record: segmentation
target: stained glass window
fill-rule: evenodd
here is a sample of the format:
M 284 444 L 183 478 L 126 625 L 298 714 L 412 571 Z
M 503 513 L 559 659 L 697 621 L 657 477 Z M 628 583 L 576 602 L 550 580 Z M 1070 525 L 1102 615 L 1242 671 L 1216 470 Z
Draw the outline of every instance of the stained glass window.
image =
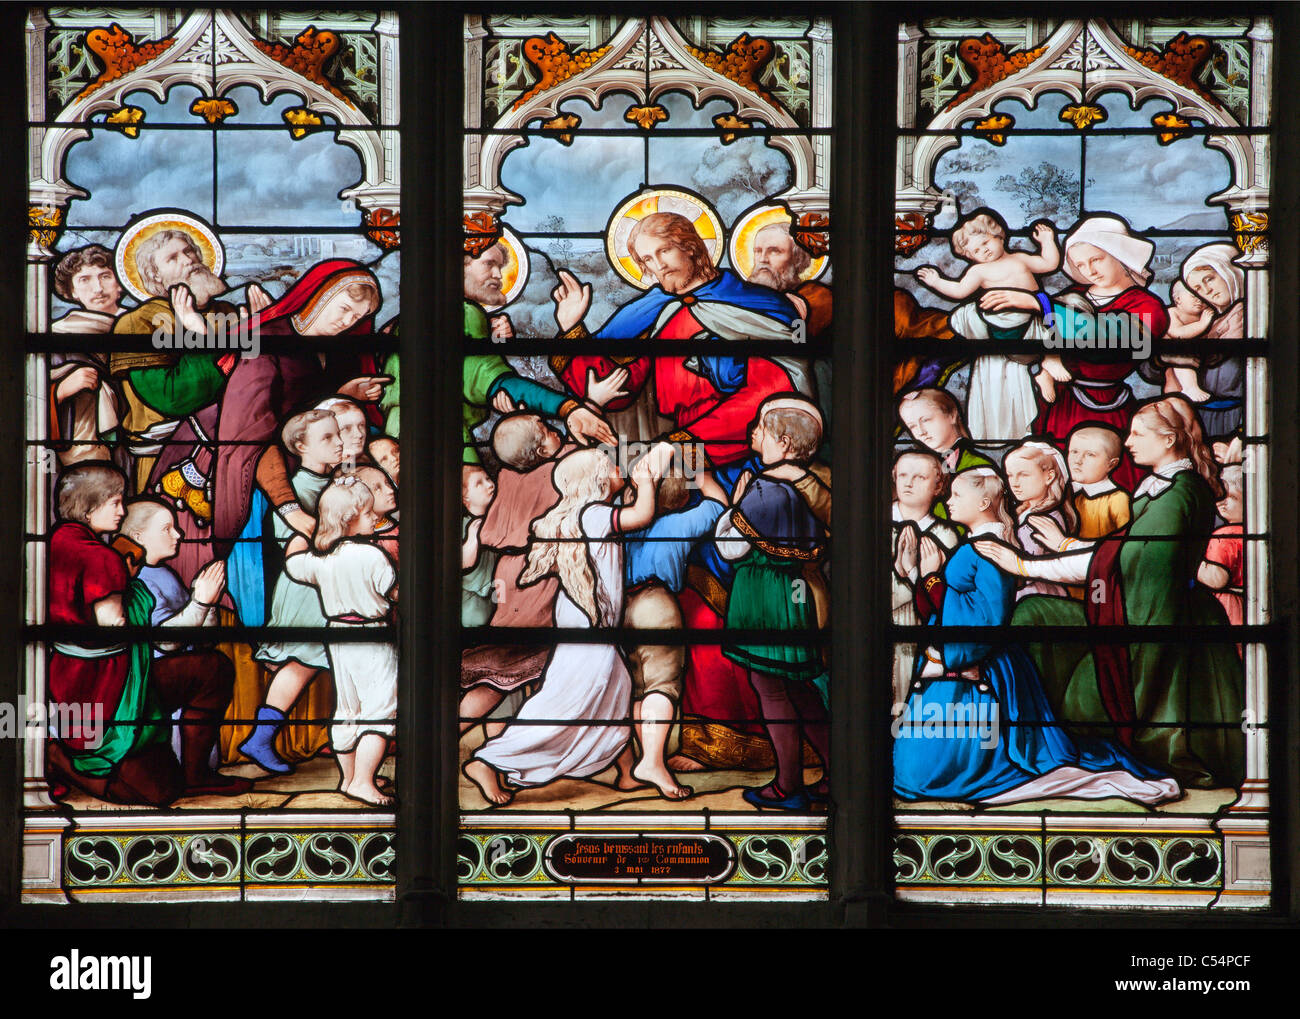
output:
M 27 261 L 26 702 L 45 717 L 25 742 L 25 899 L 87 901 L 392 897 L 393 886 L 393 762 L 398 658 L 391 623 L 397 591 L 399 204 L 397 16 L 389 13 L 63 8 L 28 13 L 31 242 Z
M 10 246 L 12 372 L 0 374 L 13 460 L 1 461 L 15 606 L 11 668 L 0 674 L 0 737 L 22 737 L 19 781 L 0 782 L 0 808 L 15 823 L 4 919 L 35 925 L 176 914 L 193 902 L 210 922 L 445 925 L 831 924 L 987 922 L 1006 905 L 1048 927 L 1060 908 L 1093 907 L 1097 926 L 1145 923 L 1146 910 L 1208 910 L 1234 929 L 1286 912 L 1285 763 L 1294 756 L 1295 571 L 1295 431 L 1283 397 L 1296 388 L 1295 229 L 1270 194 L 1296 192 L 1294 68 L 1273 58 L 1300 24 L 1287 7 L 1200 9 L 1171 20 L 1109 6 L 1066 20 L 1013 11 L 848 4 L 794 7 L 455 8 L 36 7 L 9 15 L 10 69 L 27 83 L 26 142 L 0 152 L 26 180 L 27 247 Z M 831 542 L 831 462 L 848 494 Z M 407 368 L 407 429 L 400 429 L 399 347 Z
M 1269 289 L 1271 26 L 1267 17 L 1194 20 L 939 20 L 900 24 L 895 265 L 897 443 L 893 469 L 894 766 L 896 895 L 939 902 L 1257 908 L 1270 904 L 1267 742 L 1269 539 Z
M 465 22 L 463 612 L 459 873 L 461 898 L 667 897 L 698 900 L 826 897 L 830 779 L 827 581 L 830 557 L 830 180 L 832 40 L 828 22 L 814 18 L 468 17 Z

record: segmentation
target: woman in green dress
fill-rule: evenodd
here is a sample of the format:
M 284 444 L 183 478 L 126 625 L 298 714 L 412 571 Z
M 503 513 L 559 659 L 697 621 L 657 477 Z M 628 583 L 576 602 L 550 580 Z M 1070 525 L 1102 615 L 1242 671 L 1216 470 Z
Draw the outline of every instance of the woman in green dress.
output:
M 1135 462 L 1151 471 L 1137 488 L 1128 530 L 1092 544 L 1068 538 L 1052 522 L 1032 517 L 1038 537 L 1058 554 L 1031 560 L 993 541 L 977 541 L 975 549 L 1006 571 L 1037 579 L 1087 584 L 1085 601 L 1035 595 L 1017 604 L 1011 624 L 1031 627 L 1128 625 L 1174 627 L 1192 633 L 1227 625 L 1227 617 L 1209 590 L 1196 583 L 1197 566 L 1214 526 L 1214 502 L 1224 494 L 1218 467 L 1206 445 L 1192 404 L 1178 395 L 1148 403 L 1135 414 L 1125 443 Z M 1063 642 L 1026 645 L 1054 708 L 1063 719 L 1105 727 L 1147 762 L 1170 771 L 1186 788 L 1238 787 L 1244 774 L 1243 677 L 1230 632 L 1225 630 L 1219 643 L 1135 641 L 1125 644 Z

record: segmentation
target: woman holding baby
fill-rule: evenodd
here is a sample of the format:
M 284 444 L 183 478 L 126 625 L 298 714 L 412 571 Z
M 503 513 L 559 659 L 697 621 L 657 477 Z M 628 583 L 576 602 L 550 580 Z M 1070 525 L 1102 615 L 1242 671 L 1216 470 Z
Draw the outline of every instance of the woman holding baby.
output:
M 1232 243 L 1214 243 L 1198 247 L 1183 261 L 1180 280 L 1211 313 L 1203 318 L 1205 327 L 1192 335 L 1199 340 L 1221 340 L 1240 339 L 1245 336 L 1245 272 L 1233 261 L 1241 255 Z M 1185 388 L 1184 392 L 1193 400 L 1205 436 L 1214 439 L 1227 439 L 1240 429 L 1244 420 L 1244 362 L 1239 358 L 1203 356 L 1192 358 L 1172 357 L 1167 359 L 1154 357 L 1138 366 L 1142 377 L 1157 384 L 1165 380 L 1165 366 L 1188 364 L 1195 370 L 1200 392 Z
M 1063 270 L 1075 283 L 1052 299 L 1044 294 L 1008 289 L 989 290 L 980 300 L 981 309 L 989 312 L 1019 309 L 1053 315 L 1054 329 L 1064 342 L 1067 353 L 1045 356 L 1038 378 L 1040 412 L 1032 431 L 1049 437 L 1063 450 L 1072 429 L 1085 421 L 1110 425 L 1121 431 L 1127 429 L 1137 403 L 1133 392 L 1124 380 L 1135 369 L 1132 360 L 1095 361 L 1071 352 L 1074 340 L 1094 338 L 1104 321 L 1138 322 L 1151 340 L 1163 337 L 1170 321 L 1165 306 L 1148 288 L 1154 243 L 1133 233 L 1126 222 L 1117 216 L 1096 215 L 1083 218 L 1065 238 Z M 1126 452 L 1113 478 L 1124 489 L 1132 491 L 1139 481 L 1139 473 Z M 1085 325 L 1090 331 L 1090 337 L 1073 335 Z

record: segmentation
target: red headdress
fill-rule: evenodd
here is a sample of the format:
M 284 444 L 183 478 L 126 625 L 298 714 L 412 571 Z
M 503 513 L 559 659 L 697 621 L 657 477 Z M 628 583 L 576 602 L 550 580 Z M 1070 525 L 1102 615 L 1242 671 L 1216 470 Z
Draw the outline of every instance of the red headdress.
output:
M 255 320 L 259 329 L 275 334 L 295 332 L 295 323 L 299 330 L 339 291 L 357 283 L 371 287 L 379 294 L 383 294 L 373 272 L 357 262 L 347 259 L 331 259 L 319 263 L 306 272 L 282 297 L 263 310 Z M 365 316 L 344 332 L 347 334 L 362 334 L 372 332 L 373 318 L 373 314 Z

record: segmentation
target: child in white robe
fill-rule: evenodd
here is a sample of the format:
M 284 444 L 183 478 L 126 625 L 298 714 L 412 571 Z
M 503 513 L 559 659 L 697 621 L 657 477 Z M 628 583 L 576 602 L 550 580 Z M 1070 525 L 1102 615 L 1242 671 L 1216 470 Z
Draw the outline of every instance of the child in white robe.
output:
M 391 560 L 369 537 L 375 530 L 374 499 L 369 489 L 353 475 L 337 476 L 320 496 L 313 554 L 305 552 L 305 539 L 299 537 L 291 545 L 284 571 L 296 581 L 316 587 L 330 628 L 384 626 L 396 595 L 397 572 Z M 398 659 L 393 643 L 330 642 L 327 646 L 336 692 L 335 718 L 330 730 L 331 742 L 342 776 L 339 788 L 345 795 L 377 806 L 390 806 L 394 799 L 379 789 L 376 779 L 395 725 Z
M 463 769 L 492 805 L 505 805 L 515 794 L 502 784 L 502 776 L 517 786 L 537 786 L 562 777 L 589 777 L 614 764 L 631 736 L 630 725 L 606 724 L 628 719 L 633 686 L 622 649 L 615 643 L 558 643 L 548 661 L 539 692 L 525 702 L 514 721 L 499 735 L 485 743 Z M 531 543 L 521 585 L 555 573 L 561 582 L 553 616 L 558 628 L 614 627 L 621 623 L 624 605 L 623 546 L 617 535 L 647 526 L 655 514 L 655 489 L 671 458 L 672 446 L 660 442 L 631 471 L 637 495 L 632 505 L 612 506 L 625 481 L 608 456 L 600 448 L 579 450 L 559 460 L 552 479 L 561 501 L 533 524 Z M 528 724 L 535 720 L 559 720 L 554 724 Z

